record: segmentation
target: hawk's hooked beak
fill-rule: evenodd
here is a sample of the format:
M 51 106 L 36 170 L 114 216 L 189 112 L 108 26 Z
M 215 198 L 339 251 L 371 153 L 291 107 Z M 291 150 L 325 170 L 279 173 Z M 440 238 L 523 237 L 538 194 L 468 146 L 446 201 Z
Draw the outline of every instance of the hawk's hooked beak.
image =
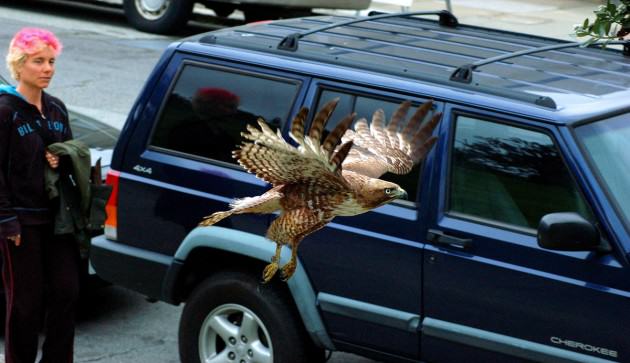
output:
M 400 188 L 398 188 L 395 192 L 396 198 L 399 199 L 406 199 L 408 198 L 408 194 L 407 193 L 404 189 Z

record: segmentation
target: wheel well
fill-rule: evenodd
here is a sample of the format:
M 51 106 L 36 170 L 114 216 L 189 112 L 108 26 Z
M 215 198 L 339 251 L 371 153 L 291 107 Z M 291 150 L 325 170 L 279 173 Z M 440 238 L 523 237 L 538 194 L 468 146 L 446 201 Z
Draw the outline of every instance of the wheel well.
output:
M 198 284 L 214 273 L 228 269 L 233 270 L 238 270 L 256 275 L 260 275 L 266 264 L 265 262 L 254 258 L 231 252 L 207 247 L 198 247 L 190 252 L 177 279 L 175 286 L 175 296 L 177 301 L 186 301 L 191 293 Z

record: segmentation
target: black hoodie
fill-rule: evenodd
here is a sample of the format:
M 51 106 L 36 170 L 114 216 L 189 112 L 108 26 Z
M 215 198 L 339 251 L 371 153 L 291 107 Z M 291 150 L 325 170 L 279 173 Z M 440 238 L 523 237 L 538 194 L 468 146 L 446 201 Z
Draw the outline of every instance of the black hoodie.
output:
M 0 90 L 0 239 L 20 233 L 22 225 L 38 225 L 52 222 L 51 205 L 44 188 L 45 152 L 46 146 L 56 142 L 65 141 L 72 138 L 66 107 L 60 100 L 45 93 L 42 96 L 43 117 L 35 106 L 29 103 L 15 91 L 15 88 L 3 87 Z

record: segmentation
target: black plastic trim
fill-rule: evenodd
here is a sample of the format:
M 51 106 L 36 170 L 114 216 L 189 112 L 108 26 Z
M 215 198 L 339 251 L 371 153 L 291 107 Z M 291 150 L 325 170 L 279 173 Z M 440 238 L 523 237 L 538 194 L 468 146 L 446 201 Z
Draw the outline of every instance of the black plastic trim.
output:
M 90 261 L 99 277 L 112 283 L 132 289 L 149 297 L 165 301 L 163 294 L 163 286 L 173 259 L 172 257 L 157 253 L 148 251 L 107 240 L 104 235 L 93 238 L 90 250 Z
M 181 272 L 184 266 L 183 262 L 178 260 L 173 260 L 173 261 L 165 276 L 162 291 L 163 300 L 168 303 L 175 304 L 179 304 L 183 299 L 178 293 L 177 286 L 177 282 Z

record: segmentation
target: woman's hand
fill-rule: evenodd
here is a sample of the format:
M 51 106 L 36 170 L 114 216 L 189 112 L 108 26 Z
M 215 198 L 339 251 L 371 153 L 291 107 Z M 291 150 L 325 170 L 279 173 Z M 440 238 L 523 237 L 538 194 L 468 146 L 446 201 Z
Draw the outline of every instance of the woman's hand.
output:
M 48 151 L 46 151 L 45 154 L 45 156 L 49 164 L 52 169 L 56 169 L 58 167 L 59 163 L 59 157 Z
M 7 239 L 13 241 L 16 247 L 21 245 L 21 235 L 19 234 L 17 235 L 7 237 Z

